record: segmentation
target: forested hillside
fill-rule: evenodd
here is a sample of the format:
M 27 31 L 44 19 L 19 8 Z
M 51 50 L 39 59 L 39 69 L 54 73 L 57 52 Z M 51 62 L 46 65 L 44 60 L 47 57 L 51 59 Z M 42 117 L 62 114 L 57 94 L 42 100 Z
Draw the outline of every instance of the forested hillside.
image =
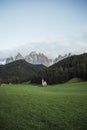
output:
M 33 75 L 42 70 L 46 69 L 47 68 L 43 65 L 33 65 L 29 63 L 28 63 L 24 60 L 17 60 L 17 61 L 4 65 L 0 65 L 0 83 L 19 83 L 27 81 L 30 81 L 32 76 Z
M 67 82 L 69 80 L 76 77 L 80 78 L 84 81 L 86 81 L 87 79 L 87 53 L 79 55 L 76 55 L 72 56 L 61 61 L 51 66 L 45 70 L 44 71 L 40 71 L 37 76 L 36 74 L 32 79 L 32 83 L 41 83 L 41 79 L 44 78 L 44 81 L 45 79 L 48 83 L 49 84 L 54 84 Z

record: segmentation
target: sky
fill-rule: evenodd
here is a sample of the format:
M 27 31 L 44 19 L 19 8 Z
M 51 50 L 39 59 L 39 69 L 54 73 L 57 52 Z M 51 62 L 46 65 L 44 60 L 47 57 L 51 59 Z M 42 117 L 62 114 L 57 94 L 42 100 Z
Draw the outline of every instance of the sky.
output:
M 7 57 L 11 55 L 15 55 L 19 52 L 24 56 L 28 54 L 32 51 L 41 52 L 48 56 L 50 58 L 54 58 L 58 56 L 59 54 L 63 55 L 68 53 L 70 52 L 73 54 L 79 54 L 87 52 L 87 0 L 0 0 L 0 58 L 2 58 Z

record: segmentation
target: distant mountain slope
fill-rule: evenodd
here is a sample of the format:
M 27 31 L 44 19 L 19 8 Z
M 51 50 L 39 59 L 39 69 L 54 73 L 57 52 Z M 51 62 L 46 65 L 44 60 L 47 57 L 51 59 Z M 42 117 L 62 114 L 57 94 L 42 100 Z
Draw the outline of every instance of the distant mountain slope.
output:
M 39 73 L 32 78 L 32 83 L 40 83 L 41 79 L 42 78 L 43 78 L 50 84 L 54 84 L 66 82 L 71 79 L 75 77 L 80 78 L 83 80 L 87 80 L 87 53 L 84 54 L 79 55 L 75 55 L 62 60 L 57 63 L 56 63 L 45 70 Z
M 32 75 L 37 73 L 37 72 L 45 69 L 47 68 L 43 65 L 33 65 L 29 63 L 28 63 L 24 60 L 17 60 L 17 61 L 4 65 L 0 65 L 0 82 L 5 82 L 5 83 L 9 82 L 7 83 L 12 82 L 13 83 L 14 82 L 15 83 L 22 82 L 26 80 L 30 80 Z

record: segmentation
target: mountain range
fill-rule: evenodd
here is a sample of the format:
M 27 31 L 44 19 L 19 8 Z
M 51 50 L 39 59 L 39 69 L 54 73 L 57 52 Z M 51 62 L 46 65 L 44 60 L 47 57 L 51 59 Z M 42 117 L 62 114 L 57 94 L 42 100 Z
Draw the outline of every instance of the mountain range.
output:
M 33 51 L 26 56 L 25 57 L 21 55 L 23 54 L 19 53 L 14 57 L 12 56 L 5 59 L 1 59 L 0 62 L 0 64 L 6 64 L 10 63 L 14 61 L 23 59 L 29 63 L 34 64 L 42 64 L 46 66 L 47 67 L 51 66 L 53 64 L 66 58 L 71 56 L 71 53 L 67 54 L 69 55 L 65 54 L 64 56 L 60 55 L 56 58 L 53 60 L 48 58 L 45 54 L 41 53 L 38 53 L 34 51 Z
M 41 84 L 41 82 L 42 78 L 47 81 L 48 84 L 55 84 L 67 82 L 69 80 L 73 78 L 79 78 L 83 81 L 87 81 L 87 53 L 83 53 L 85 54 L 78 55 L 74 55 L 66 58 L 54 64 L 49 67 L 47 67 L 41 64 L 38 65 L 29 63 L 24 60 L 25 59 L 17 60 L 16 60 L 10 63 L 4 65 L 0 65 L 0 84 L 3 83 L 19 83 L 28 82 Z
M 23 58 L 22 54 L 18 53 L 14 58 L 12 56 L 8 58 L 6 58 L 6 64 L 10 63 L 14 61 L 23 59 L 29 63 L 34 64 L 42 64 L 48 67 L 48 66 L 52 65 L 52 60 L 47 57 L 47 56 L 42 53 L 37 53 L 34 51 L 32 52 L 28 55 L 24 57 Z

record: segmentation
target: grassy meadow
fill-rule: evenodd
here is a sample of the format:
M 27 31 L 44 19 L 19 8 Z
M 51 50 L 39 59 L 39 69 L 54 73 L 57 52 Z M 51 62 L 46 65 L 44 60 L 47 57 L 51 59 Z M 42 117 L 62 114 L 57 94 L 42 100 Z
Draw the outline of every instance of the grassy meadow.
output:
M 69 83 L 51 86 L 45 87 L 43 87 L 35 85 L 8 85 L 0 86 L 0 130 L 87 130 L 87 82 L 82 82 L 80 83 Z

